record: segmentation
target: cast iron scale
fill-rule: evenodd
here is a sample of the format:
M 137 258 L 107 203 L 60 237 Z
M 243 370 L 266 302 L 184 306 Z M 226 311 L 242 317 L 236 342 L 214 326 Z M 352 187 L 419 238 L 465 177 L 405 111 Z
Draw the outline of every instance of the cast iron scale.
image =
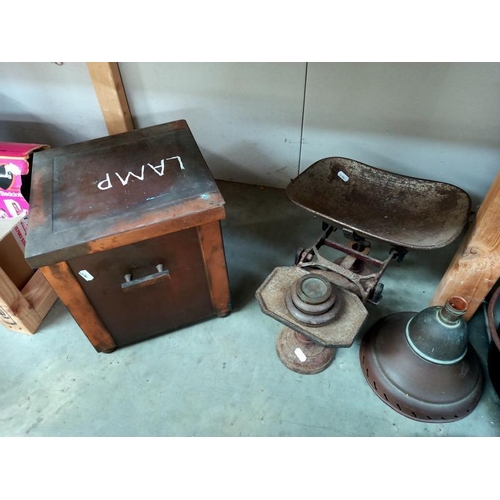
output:
M 466 224 L 470 209 L 470 198 L 466 192 L 451 184 L 400 175 L 345 158 L 329 157 L 314 163 L 288 185 L 286 193 L 290 200 L 322 220 L 322 234 L 310 248 L 297 250 L 294 266 L 276 267 L 255 293 L 263 312 L 286 325 L 277 338 L 277 353 L 282 362 L 293 371 L 305 374 L 319 373 L 331 364 L 337 347 L 351 347 L 368 314 L 365 303 L 377 304 L 381 300 L 383 287 L 380 279 L 390 263 L 395 260 L 401 263 L 409 249 L 432 250 L 448 245 L 458 236 Z M 372 239 L 389 245 L 389 256 L 383 261 L 369 256 Z M 332 262 L 320 254 L 321 247 L 329 247 L 346 255 Z M 329 239 L 331 233 L 340 228 L 350 244 L 344 245 Z

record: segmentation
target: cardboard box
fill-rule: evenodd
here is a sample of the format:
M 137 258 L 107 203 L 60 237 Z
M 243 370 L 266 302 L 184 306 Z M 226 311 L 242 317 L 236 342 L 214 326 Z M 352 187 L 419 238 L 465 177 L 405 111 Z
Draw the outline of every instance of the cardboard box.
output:
M 19 217 L 4 220 L 0 220 L 0 267 L 7 275 L 12 282 L 18 289 L 22 289 L 33 275 L 35 273 L 24 258 L 24 250 L 26 243 L 27 227 L 28 217 L 17 216 Z
M 34 334 L 58 297 L 39 270 L 33 270 L 26 260 L 24 254 L 27 231 L 27 217 L 19 216 L 0 221 L 0 331 L 3 327 L 8 330 L 30 334 Z

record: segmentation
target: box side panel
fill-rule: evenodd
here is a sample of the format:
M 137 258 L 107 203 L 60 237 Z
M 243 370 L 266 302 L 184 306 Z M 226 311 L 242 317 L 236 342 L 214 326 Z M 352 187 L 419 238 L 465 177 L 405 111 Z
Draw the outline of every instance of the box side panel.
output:
M 8 233 L 4 238 L 0 240 L 0 266 L 5 272 L 12 282 L 18 289 L 22 289 L 28 282 L 31 277 L 33 276 L 34 272 L 25 259 L 24 254 L 12 233 Z
M 95 310 L 112 336 L 117 346 L 128 344 L 204 319 L 214 314 L 202 253 L 200 248 L 196 228 L 178 232 L 135 243 L 131 245 L 73 259 L 68 263 L 70 267 Z M 157 282 L 154 277 L 158 274 L 158 265 L 169 271 L 168 276 Z M 131 282 L 141 283 L 141 286 L 124 289 L 122 285 L 126 283 L 126 274 Z

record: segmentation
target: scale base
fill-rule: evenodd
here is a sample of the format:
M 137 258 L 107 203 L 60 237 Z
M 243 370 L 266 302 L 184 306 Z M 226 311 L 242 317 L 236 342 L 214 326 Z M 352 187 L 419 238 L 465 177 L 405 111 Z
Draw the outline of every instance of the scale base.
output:
M 276 345 L 276 350 L 279 358 L 285 366 L 291 370 L 301 374 L 315 374 L 323 371 L 330 366 L 335 357 L 336 349 L 332 347 L 324 347 L 314 342 L 304 335 L 286 326 L 279 334 Z

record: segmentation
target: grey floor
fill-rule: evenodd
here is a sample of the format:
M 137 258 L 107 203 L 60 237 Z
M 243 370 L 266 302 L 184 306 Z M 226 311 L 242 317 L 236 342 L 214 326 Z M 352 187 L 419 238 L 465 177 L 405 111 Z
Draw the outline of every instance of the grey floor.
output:
M 275 342 L 282 325 L 262 313 L 254 297 L 255 291 L 275 266 L 292 265 L 296 249 L 311 245 L 321 233 L 321 223 L 311 215 L 288 201 L 283 190 L 220 182 L 227 209 L 223 230 L 234 311 L 229 317 L 212 319 L 117 350 L 111 354 L 100 354 L 95 351 L 60 301 L 56 302 L 35 336 L 27 336 L 0 329 L 0 436 L 405 436 L 500 436 L 500 402 L 487 376 L 483 395 L 476 409 L 464 419 L 450 423 L 420 423 L 399 415 L 379 400 L 364 379 L 358 361 L 359 341 L 364 332 L 380 317 L 399 311 L 419 311 L 426 307 L 459 242 L 436 251 L 410 251 L 402 264 L 392 263 L 382 280 L 385 286 L 383 299 L 377 307 L 369 306 L 368 318 L 353 347 L 339 350 L 334 364 L 318 375 L 301 375 L 286 369 L 275 353 Z M 469 324 L 471 341 L 480 355 L 485 369 L 488 343 L 483 313 L 476 315 Z M 374 245 L 374 254 L 384 258 L 389 248 Z M 344 241 L 337 231 L 332 237 Z

